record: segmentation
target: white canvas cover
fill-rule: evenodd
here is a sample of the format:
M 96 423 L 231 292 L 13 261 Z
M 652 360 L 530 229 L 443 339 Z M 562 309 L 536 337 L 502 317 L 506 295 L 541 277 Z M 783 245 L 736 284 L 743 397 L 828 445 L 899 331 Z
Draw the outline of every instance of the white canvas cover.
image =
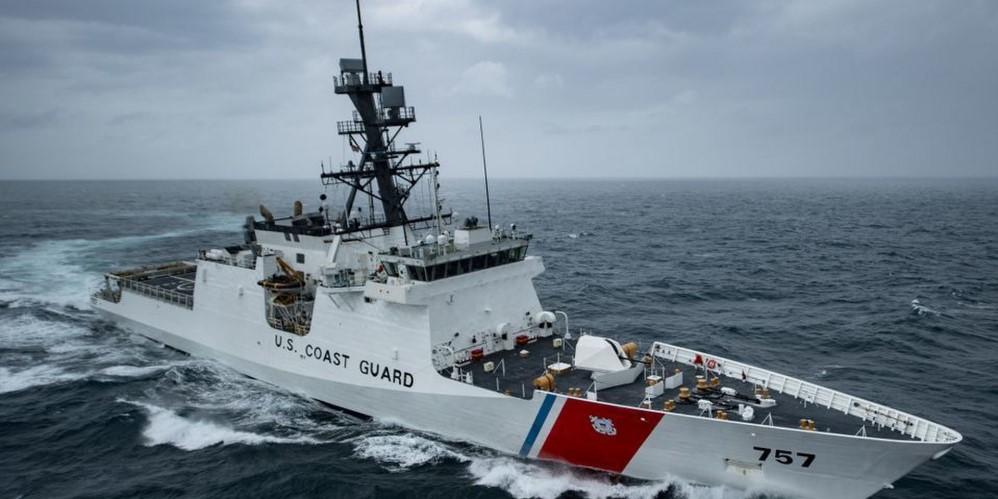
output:
M 598 372 L 615 372 L 630 368 L 632 362 L 621 358 L 621 347 L 616 341 L 602 337 L 590 335 L 585 335 L 580 337 L 576 345 L 574 362 L 576 368 Z

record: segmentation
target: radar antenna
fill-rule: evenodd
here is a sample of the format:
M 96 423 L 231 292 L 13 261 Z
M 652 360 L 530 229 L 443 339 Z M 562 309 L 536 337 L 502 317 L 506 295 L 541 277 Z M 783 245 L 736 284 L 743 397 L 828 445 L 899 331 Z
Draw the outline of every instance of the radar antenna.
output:
M 360 0 L 356 0 L 361 59 L 344 58 L 339 61 L 340 76 L 333 76 L 335 93 L 349 96 L 355 108 L 351 120 L 337 122 L 337 133 L 347 137 L 352 150 L 360 154 L 359 163 L 349 162 L 338 171 L 322 171 L 321 178 L 325 185 L 341 183 L 351 187 L 340 222 L 347 232 L 408 225 L 414 229 L 417 223 L 427 225 L 437 217 L 433 212 L 414 217 L 407 215 L 405 205 L 417 183 L 440 165 L 437 161 L 412 161 L 421 152 L 415 142 L 399 147 L 395 145 L 400 131 L 416 121 L 414 108 L 406 105 L 403 86 L 394 86 L 391 73 L 369 72 L 360 6 Z M 358 193 L 369 196 L 372 202 L 379 200 L 384 217 L 374 217 L 364 220 L 350 219 Z M 449 222 L 452 213 L 442 215 Z M 402 164 L 408 157 L 410 162 Z

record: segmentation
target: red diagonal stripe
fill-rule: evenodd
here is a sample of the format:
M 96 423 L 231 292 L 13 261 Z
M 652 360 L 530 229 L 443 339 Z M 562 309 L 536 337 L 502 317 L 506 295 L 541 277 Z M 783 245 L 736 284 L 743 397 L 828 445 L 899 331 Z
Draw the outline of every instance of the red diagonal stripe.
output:
M 581 399 L 570 398 L 566 401 L 539 454 L 539 458 L 563 461 L 576 465 L 616 472 L 622 472 L 663 416 L 661 412 L 601 404 Z M 612 435 L 600 433 L 594 426 L 592 416 L 601 420 L 608 419 L 616 433 Z

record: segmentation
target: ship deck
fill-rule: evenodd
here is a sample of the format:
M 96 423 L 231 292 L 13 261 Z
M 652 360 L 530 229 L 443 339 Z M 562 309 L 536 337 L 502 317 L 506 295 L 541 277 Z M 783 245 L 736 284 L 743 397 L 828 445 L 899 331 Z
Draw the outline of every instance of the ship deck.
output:
M 125 290 L 168 303 L 192 309 L 193 305 L 197 268 L 196 264 L 188 262 L 175 262 L 167 264 L 140 268 L 108 274 L 106 277 L 109 281 L 105 288 L 97 292 L 95 296 L 117 303 L 121 297 L 121 291 Z M 110 287 L 110 279 L 120 286 L 115 290 Z
M 196 267 L 175 274 L 171 274 L 152 276 L 142 280 L 144 284 L 160 289 L 174 292 L 190 296 L 194 294 L 196 271 Z
M 494 390 L 518 397 L 531 399 L 534 393 L 533 380 L 544 374 L 550 364 L 561 362 L 571 364 L 575 340 L 563 340 L 561 348 L 555 348 L 553 340 L 557 335 L 546 338 L 540 338 L 524 346 L 491 354 L 462 367 L 463 372 L 472 371 L 472 383 L 484 389 Z M 869 437 L 908 440 L 910 436 L 843 413 L 781 393 L 771 392 L 769 396 L 777 401 L 776 406 L 767 408 L 754 407 L 755 416 L 751 422 L 798 429 L 801 418 L 815 421 L 816 430 L 851 435 L 862 434 L 861 429 L 865 427 L 865 435 Z M 696 376 L 705 374 L 703 368 L 655 358 L 654 364 L 656 371 L 671 374 L 679 370 L 683 373 L 683 386 L 689 387 L 695 397 L 714 398 L 715 404 L 736 406 L 727 410 L 731 421 L 743 421 L 737 410 L 738 400 L 727 397 L 721 400 L 719 388 L 709 394 L 698 394 L 695 388 Z M 640 407 L 645 398 L 646 381 L 643 375 L 630 384 L 597 390 L 597 400 L 627 406 Z M 580 389 L 583 395 L 592 386 L 591 372 L 572 368 L 556 376 L 555 393 L 568 393 L 570 389 Z M 755 385 L 738 379 L 721 376 L 721 386 L 732 388 L 747 398 L 753 396 Z M 679 387 L 664 390 L 663 394 L 652 399 L 651 409 L 662 410 L 666 400 L 678 400 Z M 701 411 L 695 401 L 691 403 L 677 403 L 672 412 L 692 416 L 701 416 Z M 484 366 L 491 361 L 496 367 L 493 372 L 486 372 Z M 521 349 L 530 353 L 521 357 Z M 447 376 L 449 372 L 440 373 Z

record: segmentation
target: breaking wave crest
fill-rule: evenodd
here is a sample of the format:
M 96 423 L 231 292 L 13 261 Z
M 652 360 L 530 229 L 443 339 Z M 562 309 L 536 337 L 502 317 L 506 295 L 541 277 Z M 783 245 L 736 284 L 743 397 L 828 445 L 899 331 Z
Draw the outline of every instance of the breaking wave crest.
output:
M 272 436 L 237 430 L 211 421 L 186 418 L 169 409 L 146 403 L 119 400 L 142 408 L 148 413 L 149 420 L 142 434 L 148 447 L 166 444 L 185 450 L 192 451 L 215 445 L 228 445 L 237 444 L 254 445 L 266 443 L 289 444 L 317 444 L 321 442 L 306 436 L 284 437 Z
M 184 365 L 170 369 L 157 379 L 156 385 L 145 394 L 155 400 L 182 399 L 185 406 L 201 412 L 223 415 L 239 427 L 250 428 L 265 428 L 269 433 L 301 431 L 321 441 L 335 440 L 344 426 L 342 416 L 332 413 L 313 400 L 293 394 L 260 381 L 254 380 L 212 361 L 197 358 L 188 360 Z
M 466 463 L 470 458 L 447 447 L 446 444 L 413 434 L 400 434 L 398 435 L 375 435 L 362 437 L 355 443 L 355 453 L 360 457 L 374 460 L 386 465 L 390 471 L 403 471 L 413 467 L 436 463 L 446 460 L 453 460 Z
M 127 365 L 119 365 L 107 367 L 101 370 L 99 374 L 115 377 L 143 377 L 161 373 L 169 369 L 174 366 L 164 365 L 137 366 Z
M 170 352 L 150 349 L 147 341 L 123 333 L 98 329 L 92 313 L 78 312 L 65 314 L 35 309 L 25 309 L 5 319 L 4 327 L 0 329 L 0 345 L 19 353 L 4 356 L 4 365 L 0 370 L 0 393 L 19 391 L 29 388 L 87 379 L 110 381 L 116 379 L 151 376 L 181 364 L 187 360 Z
M 68 372 L 56 367 L 44 365 L 40 365 L 20 370 L 13 370 L 6 367 L 0 367 L 0 393 L 6 393 L 20 391 L 28 388 L 82 379 L 83 375 Z
M 611 475 L 574 468 L 554 463 L 529 462 L 507 457 L 475 458 L 467 468 L 477 485 L 500 488 L 515 497 L 523 499 L 532 498 L 553 499 L 572 492 L 594 499 L 613 498 L 636 498 L 679 497 L 691 499 L 740 499 L 746 497 L 744 493 L 723 487 L 712 487 L 696 485 L 681 480 L 655 481 L 623 480 L 618 482 Z
M 927 306 L 922 304 L 919 299 L 914 299 L 911 301 L 912 313 L 921 316 L 938 316 L 942 315 L 940 312 Z

